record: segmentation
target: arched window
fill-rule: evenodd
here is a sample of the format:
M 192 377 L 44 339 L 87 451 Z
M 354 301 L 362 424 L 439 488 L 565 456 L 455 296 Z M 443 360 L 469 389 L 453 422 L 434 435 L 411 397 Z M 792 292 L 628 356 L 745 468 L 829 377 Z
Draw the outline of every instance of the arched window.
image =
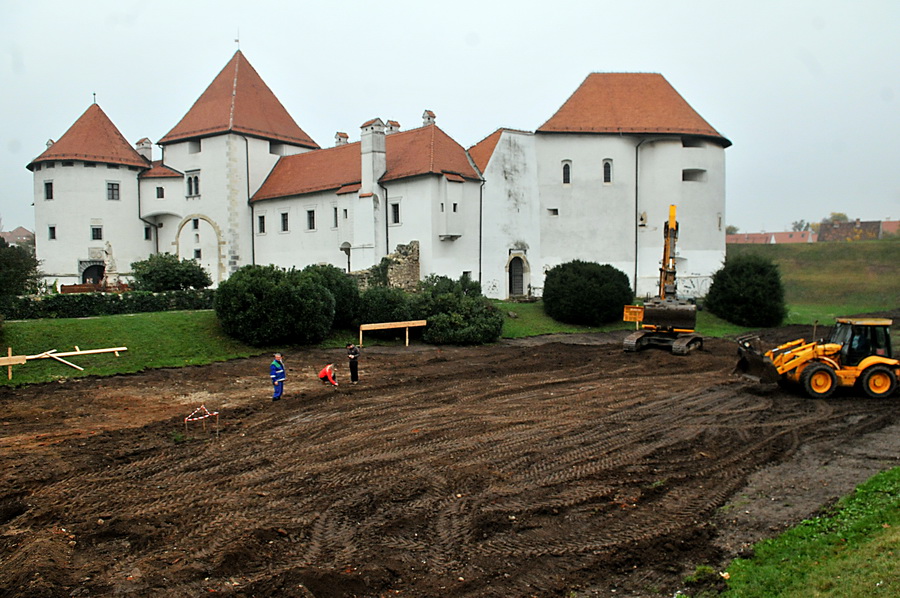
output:
M 187 177 L 187 194 L 188 196 L 192 196 L 194 195 L 193 190 L 193 177 L 188 176 L 190 177 Z
M 567 161 L 563 162 L 562 169 L 562 180 L 563 184 L 571 184 L 571 163 Z
M 510 296 L 520 296 L 524 294 L 524 263 L 521 257 L 513 257 L 509 264 L 509 292 Z
M 603 183 L 612 183 L 612 159 L 606 159 L 603 163 Z

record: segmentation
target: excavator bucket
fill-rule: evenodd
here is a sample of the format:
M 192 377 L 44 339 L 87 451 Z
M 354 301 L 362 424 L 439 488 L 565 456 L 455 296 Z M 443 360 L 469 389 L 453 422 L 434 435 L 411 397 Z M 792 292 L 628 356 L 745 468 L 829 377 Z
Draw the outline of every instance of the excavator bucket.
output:
M 743 375 L 754 380 L 770 383 L 776 383 L 779 378 L 778 372 L 772 363 L 761 350 L 759 337 L 755 335 L 747 335 L 737 338 L 739 359 L 735 367 L 734 373 Z
M 694 330 L 696 326 L 696 305 L 681 301 L 669 299 L 665 300 L 653 299 L 644 303 L 643 325 L 651 325 L 663 330 Z

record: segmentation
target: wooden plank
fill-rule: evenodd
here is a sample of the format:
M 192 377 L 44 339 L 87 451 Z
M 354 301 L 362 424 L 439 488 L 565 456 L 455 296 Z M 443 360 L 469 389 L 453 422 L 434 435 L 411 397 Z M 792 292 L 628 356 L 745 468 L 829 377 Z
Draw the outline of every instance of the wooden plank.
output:
M 405 328 L 416 326 L 423 326 L 427 325 L 427 320 L 416 320 L 412 321 L 392 322 L 363 324 L 360 325 L 360 330 L 378 330 L 382 329 Z

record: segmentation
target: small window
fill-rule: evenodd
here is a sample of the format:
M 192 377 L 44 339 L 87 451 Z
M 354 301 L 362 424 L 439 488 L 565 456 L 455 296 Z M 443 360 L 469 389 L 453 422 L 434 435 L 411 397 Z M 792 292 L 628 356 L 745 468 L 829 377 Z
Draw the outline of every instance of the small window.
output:
M 98 241 L 103 240 L 103 233 L 102 226 L 91 226 L 91 240 Z
M 266 230 L 266 221 L 264 215 L 260 215 L 257 217 L 258 229 L 258 234 L 265 234 Z
M 150 226 L 145 226 L 144 229 L 144 239 L 147 240 L 151 240 L 152 238 L 152 231 Z
M 343 209 L 343 218 L 346 219 L 348 218 L 348 211 L 347 209 Z
M 338 214 L 338 208 L 334 206 L 333 211 L 333 228 L 337 228 L 338 226 L 339 221 Z
M 559 210 L 556 208 L 549 208 L 548 210 L 548 214 L 551 216 L 558 216 L 559 214 Z
M 192 154 L 200 153 L 201 149 L 201 142 L 200 138 L 195 140 L 188 141 L 188 152 Z
M 702 140 L 695 138 L 682 137 L 682 144 L 684 148 L 702 148 L 703 144 Z
M 84 165 L 85 168 L 96 168 L 97 164 L 93 162 L 85 162 Z
M 440 212 L 443 213 L 445 211 L 444 206 L 444 202 L 440 203 Z
M 119 165 L 115 164 L 107 164 L 107 168 L 110 169 L 119 169 Z
M 194 218 L 193 220 L 192 218 L 192 229 L 195 230 L 199 230 L 199 220 L 198 218 Z
M 74 166 L 74 162 L 72 161 L 63 161 L 62 164 L 63 167 L 72 167 Z
M 453 203 L 452 206 L 452 211 L 455 213 L 459 212 L 458 211 L 458 203 Z
M 199 173 L 195 172 L 193 173 L 189 173 L 186 175 L 187 195 L 189 197 L 196 197 L 200 195 L 199 177 Z
M 120 187 L 119 183 L 115 182 L 107 182 L 107 199 L 116 201 L 120 199 Z
M 289 232 L 289 215 L 287 212 L 283 212 L 280 214 L 281 226 L 281 232 Z
M 159 199 L 163 199 L 165 196 L 164 187 L 159 186 L 157 187 L 156 188 L 156 197 Z
M 391 220 L 392 224 L 400 224 L 400 207 L 399 203 L 391 203 Z
M 700 169 L 684 169 L 682 179 L 683 181 L 700 182 L 705 182 L 707 179 L 707 174 L 706 170 Z
M 315 210 L 307 210 L 306 215 L 307 213 L 307 230 L 315 230 L 316 228 Z
M 198 248 L 193 250 L 194 259 L 199 260 L 202 258 L 202 253 L 201 249 Z
M 603 163 L 603 182 L 606 184 L 612 183 L 612 160 L 606 159 Z
M 45 164 L 45 168 L 51 169 L 49 168 L 55 168 L 55 162 L 49 162 Z
M 48 239 L 51 240 L 55 240 L 57 239 L 56 232 L 56 227 L 54 226 L 49 226 L 48 229 Z
M 53 200 L 53 181 L 45 181 L 44 184 L 45 200 Z
M 562 180 L 563 184 L 571 184 L 571 163 L 564 162 L 562 166 Z

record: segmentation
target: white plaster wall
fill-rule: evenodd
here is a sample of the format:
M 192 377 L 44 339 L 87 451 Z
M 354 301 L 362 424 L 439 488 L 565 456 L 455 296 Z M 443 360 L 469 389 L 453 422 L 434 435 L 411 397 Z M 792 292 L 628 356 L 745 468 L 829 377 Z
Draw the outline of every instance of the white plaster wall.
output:
M 485 179 L 483 191 L 483 232 L 481 264 L 481 284 L 483 293 L 490 298 L 505 299 L 509 297 L 509 275 L 507 271 L 511 250 L 525 259 L 529 271 L 525 277 L 526 293 L 529 283 L 537 294 L 542 283 L 543 264 L 541 251 L 540 216 L 540 200 L 536 174 L 535 137 L 531 134 L 512 131 L 503 131 L 483 175 Z M 535 273 L 539 275 L 534 278 L 530 277 Z
M 139 219 L 137 170 L 122 166 L 111 168 L 99 163 L 94 167 L 85 167 L 84 162 L 74 161 L 71 166 L 63 166 L 58 160 L 51 169 L 45 163 L 33 173 L 37 255 L 47 282 L 57 281 L 61 284 L 80 283 L 79 260 L 101 261 L 108 241 L 117 272 L 124 276 L 130 273 L 130 263 L 147 258 L 153 250 L 153 242 L 144 240 L 144 223 Z M 119 182 L 120 200 L 107 200 L 107 182 Z M 53 180 L 54 200 L 44 200 L 44 181 Z M 91 227 L 94 223 L 103 227 L 103 240 L 95 241 L 91 239 Z M 49 226 L 56 227 L 56 240 L 49 240 Z

